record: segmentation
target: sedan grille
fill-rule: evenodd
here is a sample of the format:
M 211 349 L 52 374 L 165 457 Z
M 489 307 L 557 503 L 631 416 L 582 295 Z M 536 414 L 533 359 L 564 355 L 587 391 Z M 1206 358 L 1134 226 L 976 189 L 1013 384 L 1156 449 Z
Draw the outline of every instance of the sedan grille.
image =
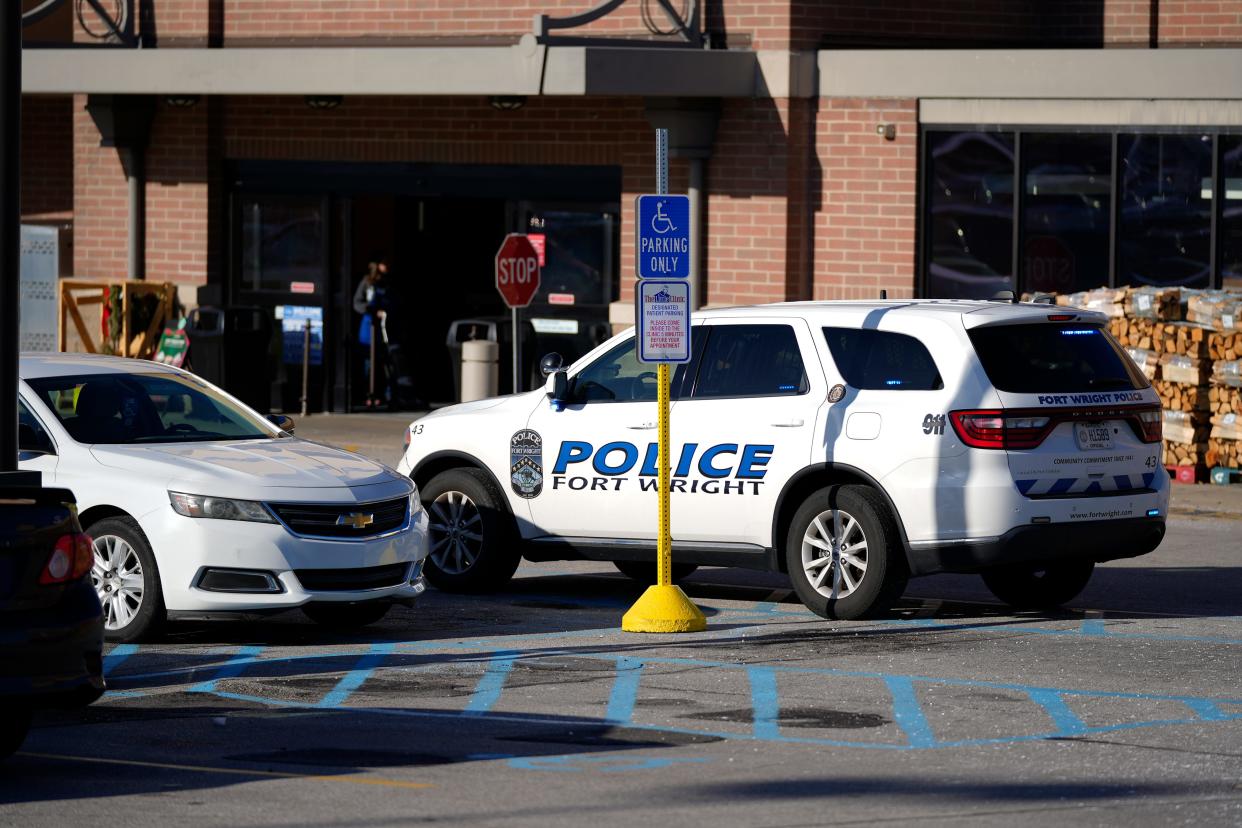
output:
M 293 570 L 299 581 L 307 591 L 350 591 L 376 589 L 398 585 L 405 582 L 409 564 L 403 563 L 366 568 L 344 569 L 305 569 Z
M 356 539 L 372 537 L 397 530 L 406 525 L 409 506 L 409 497 L 364 504 L 301 504 L 273 503 L 269 505 L 278 518 L 293 532 L 299 535 L 333 538 Z

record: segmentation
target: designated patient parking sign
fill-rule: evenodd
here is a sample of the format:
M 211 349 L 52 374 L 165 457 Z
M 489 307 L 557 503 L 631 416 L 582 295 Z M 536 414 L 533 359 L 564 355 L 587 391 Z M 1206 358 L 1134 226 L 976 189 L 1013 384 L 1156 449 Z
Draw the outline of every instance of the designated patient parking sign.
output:
M 645 279 L 636 284 L 638 359 L 645 363 L 684 363 L 690 360 L 690 285 L 684 281 L 653 280 Z

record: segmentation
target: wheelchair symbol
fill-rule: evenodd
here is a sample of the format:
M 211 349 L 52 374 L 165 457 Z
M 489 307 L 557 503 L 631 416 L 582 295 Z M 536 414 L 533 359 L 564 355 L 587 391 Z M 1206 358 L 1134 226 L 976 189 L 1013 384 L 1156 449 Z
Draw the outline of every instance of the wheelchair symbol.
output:
M 659 234 L 665 234 L 678 230 L 672 223 L 670 218 L 664 213 L 663 209 L 665 202 L 661 201 L 656 201 L 656 212 L 651 221 L 651 226 L 653 231 Z

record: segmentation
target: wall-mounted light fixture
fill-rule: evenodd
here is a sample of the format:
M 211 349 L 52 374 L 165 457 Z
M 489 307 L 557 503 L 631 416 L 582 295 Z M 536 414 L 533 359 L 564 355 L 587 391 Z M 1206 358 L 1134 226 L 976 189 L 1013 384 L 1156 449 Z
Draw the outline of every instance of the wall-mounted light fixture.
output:
M 343 101 L 343 97 L 339 95 L 307 95 L 304 99 L 307 106 L 312 109 L 319 110 L 330 110 L 339 107 Z
M 503 111 L 512 111 L 520 109 L 526 105 L 526 97 L 519 95 L 496 95 L 489 98 L 490 105 L 495 109 Z
M 201 96 L 194 94 L 172 94 L 164 97 L 164 102 L 167 106 L 175 108 L 191 108 L 198 104 Z
M 897 132 L 895 123 L 883 123 L 876 126 L 876 133 L 883 136 L 886 140 L 890 141 L 895 140 Z

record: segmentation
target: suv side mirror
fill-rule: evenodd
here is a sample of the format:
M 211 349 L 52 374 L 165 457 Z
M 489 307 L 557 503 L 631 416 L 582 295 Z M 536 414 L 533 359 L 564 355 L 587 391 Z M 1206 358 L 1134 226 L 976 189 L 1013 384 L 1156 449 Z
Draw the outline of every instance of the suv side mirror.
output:
M 19 450 L 29 452 L 44 454 L 55 454 L 54 448 L 48 436 L 44 433 L 25 423 L 19 423 L 18 430 Z
M 544 355 L 540 363 L 540 370 L 543 377 L 547 378 L 563 367 L 563 358 L 559 353 L 554 352 Z
M 268 420 L 282 430 L 290 434 L 294 434 L 295 422 L 291 417 L 284 415 L 270 414 L 266 416 Z
M 554 403 L 563 402 L 567 400 L 569 391 L 568 392 L 569 385 L 566 370 L 555 370 L 548 378 L 545 384 L 545 391 L 547 395 Z

